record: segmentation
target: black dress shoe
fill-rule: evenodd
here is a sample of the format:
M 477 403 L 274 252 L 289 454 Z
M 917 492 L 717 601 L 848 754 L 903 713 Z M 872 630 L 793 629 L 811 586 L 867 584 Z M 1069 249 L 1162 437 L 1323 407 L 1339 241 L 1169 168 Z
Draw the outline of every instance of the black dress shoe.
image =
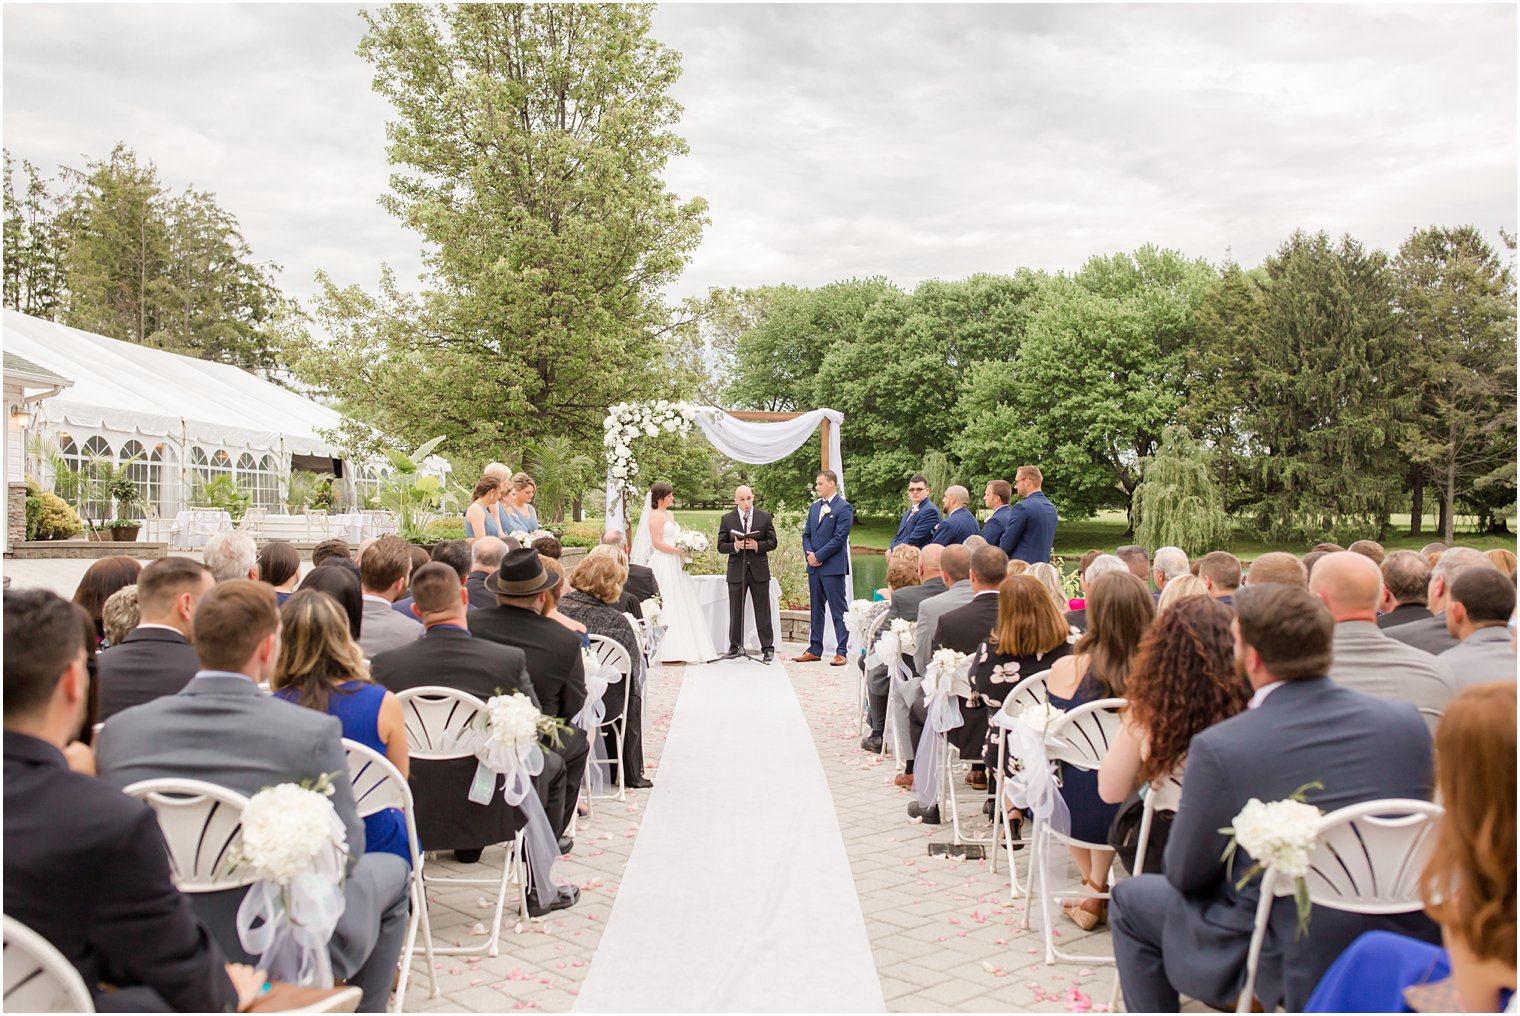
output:
M 867 752 L 878 753 L 882 750 L 883 744 L 883 739 L 882 735 L 873 733 L 864 738 L 861 743 L 861 748 Z
M 723 655 L 718 658 L 721 660 L 731 660 L 739 658 L 742 655 L 739 649 L 731 646 Z
M 646 777 L 642 776 L 630 781 L 625 785 L 629 789 L 648 789 L 654 786 L 653 782 Z
M 568 835 L 560 837 L 557 844 L 560 855 L 564 855 L 569 853 L 573 850 L 574 844 L 574 839 Z
M 773 649 L 764 649 L 762 655 L 762 663 L 769 664 L 773 662 L 775 658 L 775 653 Z
M 530 917 L 542 917 L 549 913 L 571 907 L 579 900 L 580 890 L 572 885 L 560 889 L 558 896 L 551 901 L 548 906 L 540 905 L 535 890 L 529 889 L 528 913 Z
M 937 804 L 923 810 L 917 801 L 912 801 L 908 806 L 908 814 L 910 818 L 920 820 L 925 824 L 937 825 L 941 823 L 940 809 Z
M 466 850 L 456 850 L 453 852 L 454 860 L 459 863 L 470 864 L 478 863 L 482 854 L 482 849 L 468 849 Z

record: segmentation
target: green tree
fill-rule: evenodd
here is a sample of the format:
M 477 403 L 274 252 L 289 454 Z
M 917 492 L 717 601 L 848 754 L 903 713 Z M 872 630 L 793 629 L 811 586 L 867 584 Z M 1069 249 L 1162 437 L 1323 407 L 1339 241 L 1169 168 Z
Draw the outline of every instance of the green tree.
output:
M 1415 421 L 1402 446 L 1421 473 L 1440 491 L 1444 541 L 1451 543 L 1458 499 L 1466 500 L 1487 517 L 1480 521 L 1493 525 L 1494 509 L 1515 501 L 1516 311 L 1514 277 L 1475 227 L 1416 229 L 1400 248 L 1395 264 L 1401 317 L 1411 344 L 1408 362 L 1409 385 L 1419 394 Z
M 415 439 L 442 429 L 454 453 L 466 458 L 508 458 L 545 436 L 569 435 L 586 454 L 599 447 L 605 407 L 622 399 L 681 394 L 664 369 L 666 340 L 675 325 L 660 295 L 700 240 L 706 203 L 676 199 L 660 178 L 667 161 L 688 149 L 673 129 L 681 109 L 669 94 L 679 74 L 678 55 L 651 39 L 649 8 L 608 5 L 471 4 L 452 6 L 393 5 L 363 16 L 369 28 L 358 50 L 375 68 L 374 86 L 394 107 L 388 128 L 391 190 L 380 203 L 424 240 L 425 291 L 404 294 L 386 268 L 376 297 L 321 276 L 323 290 L 314 314 L 334 341 L 290 350 L 301 378 L 379 428 Z
M 1401 449 L 1414 403 L 1405 383 L 1409 344 L 1394 315 L 1394 277 L 1385 254 L 1367 251 L 1348 235 L 1335 246 L 1326 234 L 1295 233 L 1266 263 L 1262 308 L 1256 329 L 1242 349 L 1247 383 L 1241 397 L 1241 426 L 1250 439 L 1258 529 L 1276 539 L 1385 538 L 1392 503 L 1402 494 L 1408 461 Z
M 1186 399 L 1181 421 L 1214 451 L 1211 457 L 1227 511 L 1233 512 L 1250 502 L 1251 495 L 1243 465 L 1248 461 L 1249 443 L 1242 440 L 1241 415 L 1249 379 L 1246 368 L 1249 344 L 1257 331 L 1263 303 L 1262 273 L 1259 269 L 1245 270 L 1231 261 L 1222 268 L 1218 284 L 1210 288 L 1196 314 L 1196 341 L 1184 354 Z
M 1224 509 L 1222 491 L 1213 474 L 1209 452 L 1183 427 L 1169 427 L 1164 432 L 1157 452 L 1142 462 L 1141 481 L 1134 493 L 1131 512 L 1137 541 L 1146 547 L 1177 546 L 1195 556 L 1224 546 L 1230 535 L 1229 519 Z
M 4 305 L 26 314 L 51 320 L 56 319 L 65 298 L 66 286 L 61 262 L 58 218 L 60 199 L 50 188 L 31 162 L 23 160 L 22 171 L 26 177 L 23 193 L 16 192 L 16 172 L 10 152 L 4 152 L 5 173 L 4 196 Z

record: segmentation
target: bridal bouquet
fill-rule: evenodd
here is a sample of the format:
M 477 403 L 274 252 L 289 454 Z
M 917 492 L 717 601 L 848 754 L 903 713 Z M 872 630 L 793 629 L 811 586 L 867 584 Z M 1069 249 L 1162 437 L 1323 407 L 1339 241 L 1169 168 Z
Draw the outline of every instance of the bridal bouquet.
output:
M 348 848 L 345 828 L 329 798 L 334 792 L 331 774 L 323 774 L 311 787 L 286 782 L 254 793 L 243 813 L 240 843 L 233 849 L 231 860 L 252 869 L 260 879 L 249 889 L 236 915 L 240 942 L 273 976 L 304 986 L 331 987 L 333 979 L 327 946 L 344 909 L 345 899 L 341 888 L 346 872 Z
M 674 542 L 676 547 L 684 553 L 693 557 L 700 556 L 708 551 L 709 543 L 708 538 L 702 532 L 694 530 L 682 530 L 677 536 Z
M 892 620 L 891 630 L 897 636 L 900 652 L 905 655 L 916 655 L 916 627 L 915 622 L 901 618 Z
M 1238 849 L 1244 849 L 1256 862 L 1237 882 L 1236 889 L 1243 888 L 1252 877 L 1269 867 L 1294 879 L 1299 936 L 1307 931 L 1312 904 L 1304 877 L 1309 869 L 1309 857 L 1316 845 L 1317 832 L 1323 812 L 1302 798 L 1309 789 L 1324 789 L 1322 784 L 1315 782 L 1302 786 L 1286 799 L 1266 803 L 1252 797 L 1233 819 L 1232 827 L 1219 829 L 1220 833 L 1231 836 L 1221 859 L 1229 863 Z

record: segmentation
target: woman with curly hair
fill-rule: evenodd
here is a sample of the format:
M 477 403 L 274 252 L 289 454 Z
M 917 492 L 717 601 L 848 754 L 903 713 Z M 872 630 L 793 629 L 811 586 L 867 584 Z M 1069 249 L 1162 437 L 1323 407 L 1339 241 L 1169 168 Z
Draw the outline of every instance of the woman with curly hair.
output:
M 1440 925 L 1445 949 L 1387 931 L 1368 932 L 1356 940 L 1325 974 L 1306 1006 L 1305 1012 L 1502 1012 L 1512 1003 L 1517 981 L 1516 683 L 1508 681 L 1471 687 L 1450 702 L 1434 736 L 1438 800 L 1444 807 L 1434 847 L 1420 880 L 1425 912 Z
M 1141 784 L 1151 784 L 1158 812 L 1175 812 L 1181 792 L 1166 776 L 1180 777 L 1192 736 L 1244 710 L 1251 691 L 1235 672 L 1230 609 L 1205 596 L 1180 600 L 1160 613 L 1143 642 L 1126 686 L 1127 705 L 1119 731 L 1100 770 L 1098 782 L 1099 794 L 1108 803 L 1121 803 Z M 1152 851 L 1165 843 L 1156 837 L 1160 822 L 1152 831 Z M 1181 580 L 1168 582 L 1168 589 Z

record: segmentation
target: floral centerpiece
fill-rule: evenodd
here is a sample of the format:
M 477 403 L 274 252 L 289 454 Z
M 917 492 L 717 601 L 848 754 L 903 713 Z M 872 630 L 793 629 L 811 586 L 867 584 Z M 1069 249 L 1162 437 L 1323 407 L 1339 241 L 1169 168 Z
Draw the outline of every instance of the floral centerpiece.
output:
M 1230 837 L 1221 859 L 1230 864 L 1238 849 L 1244 849 L 1255 862 L 1236 883 L 1236 889 L 1243 888 L 1252 878 L 1269 867 L 1281 874 L 1294 879 L 1299 936 L 1307 931 L 1312 906 L 1305 877 L 1309 869 L 1309 858 L 1315 847 L 1322 810 L 1304 800 L 1305 793 L 1312 789 L 1324 789 L 1320 782 L 1303 785 L 1286 799 L 1267 803 L 1252 797 L 1234 818 L 1231 826 L 1218 831 Z
M 678 534 L 674 542 L 676 547 L 684 553 L 693 557 L 697 557 L 706 553 L 709 547 L 709 541 L 706 535 L 700 531 L 683 529 Z

